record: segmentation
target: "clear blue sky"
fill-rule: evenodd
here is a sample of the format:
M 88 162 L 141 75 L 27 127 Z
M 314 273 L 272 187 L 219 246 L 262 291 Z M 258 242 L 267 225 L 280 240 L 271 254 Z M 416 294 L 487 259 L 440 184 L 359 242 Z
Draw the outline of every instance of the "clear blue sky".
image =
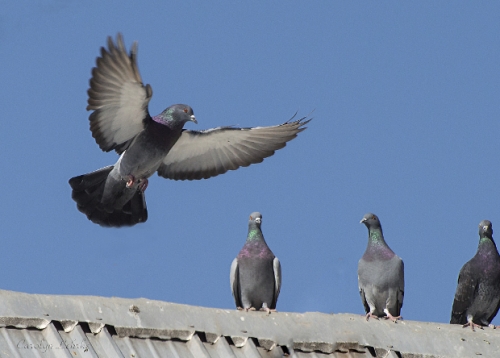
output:
M 405 262 L 406 291 L 402 315 L 408 320 L 448 322 L 460 267 L 476 253 L 479 221 L 489 218 L 500 242 L 500 121 L 500 2 L 391 2 L 289 1 L 285 2 L 183 1 L 4 1 L 0 18 L 1 112 L 0 150 L 3 178 L 0 209 L 2 289 L 34 293 L 139 297 L 210 307 L 234 308 L 229 285 L 229 266 L 246 239 L 248 215 L 255 210 L 263 213 L 263 231 L 268 243 L 283 265 L 283 284 L 277 307 L 279 311 L 364 313 L 357 289 L 357 263 L 367 244 L 367 229 L 358 222 L 367 211 L 379 215 L 388 244 Z M 116 162 L 116 153 L 102 153 L 91 136 L 86 108 L 89 74 L 107 36 L 122 32 L 128 49 L 138 39 L 141 77 L 154 88 L 149 110 L 155 115 L 174 102 L 191 104 L 200 124 L 188 123 L 186 129 L 206 129 L 222 125 L 259 126 L 281 124 L 298 111 L 301 116 L 313 111 L 314 119 L 300 136 L 265 162 L 199 182 L 175 182 L 152 176 L 146 194 L 150 218 L 147 223 L 124 229 L 105 229 L 89 222 L 70 198 L 69 178 Z

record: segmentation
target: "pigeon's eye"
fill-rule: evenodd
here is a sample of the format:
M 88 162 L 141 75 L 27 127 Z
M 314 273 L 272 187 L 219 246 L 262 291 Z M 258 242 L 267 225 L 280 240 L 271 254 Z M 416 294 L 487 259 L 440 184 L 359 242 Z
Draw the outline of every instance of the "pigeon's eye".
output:
M 371 216 L 373 217 L 370 219 L 375 220 L 377 219 L 376 216 Z
M 185 107 L 183 111 L 185 112 L 183 113 L 188 113 L 188 109 L 186 108 Z

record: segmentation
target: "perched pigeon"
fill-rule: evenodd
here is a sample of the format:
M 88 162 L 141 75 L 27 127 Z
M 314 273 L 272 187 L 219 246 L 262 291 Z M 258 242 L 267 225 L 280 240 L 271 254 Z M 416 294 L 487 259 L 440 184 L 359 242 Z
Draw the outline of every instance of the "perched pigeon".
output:
M 389 247 L 385 242 L 380 222 L 377 216 L 371 213 L 367 213 L 360 222 L 365 224 L 369 233 L 368 244 L 365 252 L 358 264 L 358 283 L 361 299 L 365 309 L 367 321 L 370 317 L 376 318 L 381 317 L 395 321 L 402 318 L 400 312 L 403 304 L 404 290 L 404 265 L 402 260 Z
M 491 222 L 487 220 L 482 220 L 479 225 L 479 242 L 477 252 L 473 258 L 463 265 L 459 274 L 457 287 L 453 303 L 450 324 L 463 324 L 464 327 L 471 326 L 472 330 L 476 327 L 488 326 L 496 315 L 500 306 L 500 258 L 493 237 L 493 231 Z
M 97 143 L 103 151 L 115 150 L 121 155 L 116 164 L 69 179 L 72 190 L 72 198 L 76 201 L 78 209 L 92 221 L 103 226 L 128 226 L 147 221 L 147 212 L 144 194 L 150 176 L 157 171 L 160 176 L 176 180 L 191 180 L 206 179 L 242 167 L 261 162 L 294 138 L 305 129 L 304 125 L 311 120 L 304 118 L 286 122 L 278 126 L 247 128 L 221 127 L 200 131 L 183 130 L 184 123 L 191 121 L 197 123 L 191 107 L 183 104 L 172 105 L 156 116 L 151 117 L 148 110 L 148 104 L 152 96 L 152 86 L 143 84 L 137 66 L 137 43 L 133 44 L 130 54 L 126 51 L 121 34 L 118 34 L 116 44 L 108 36 L 108 49 L 101 48 L 101 56 L 96 59 L 97 66 L 92 70 L 87 110 L 94 110 L 89 118 L 91 132 Z
M 265 310 L 268 314 L 272 311 L 275 311 L 277 301 L 281 286 L 281 266 L 279 260 L 274 255 L 267 245 L 261 230 L 262 215 L 258 212 L 255 212 L 250 215 L 248 233 L 246 242 L 236 258 L 233 260 L 230 271 L 230 283 L 236 306 L 239 310 L 243 309 L 247 310 Z

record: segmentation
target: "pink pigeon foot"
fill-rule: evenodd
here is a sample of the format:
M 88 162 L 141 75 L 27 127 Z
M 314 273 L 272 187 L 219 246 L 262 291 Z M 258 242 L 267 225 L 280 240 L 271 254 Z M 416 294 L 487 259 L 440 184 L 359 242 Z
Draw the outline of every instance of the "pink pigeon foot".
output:
M 128 179 L 126 185 L 127 188 L 129 188 L 133 186 L 135 182 L 135 177 L 132 175 L 128 175 Z
M 259 310 L 263 310 L 266 311 L 267 315 L 270 315 L 272 311 L 273 312 L 276 312 L 276 309 L 269 309 L 268 307 L 264 307 Z
M 402 316 L 393 317 L 395 316 L 393 316 L 389 313 L 388 312 L 385 318 L 385 319 L 389 319 L 392 320 L 395 324 L 398 320 L 402 320 L 403 319 Z
M 483 329 L 484 328 L 480 325 L 476 324 L 471 321 L 468 322 L 462 326 L 464 328 L 470 326 L 473 332 L 475 332 L 475 328 Z
M 370 318 L 374 318 L 378 320 L 379 320 L 378 316 L 374 315 L 372 312 L 368 312 L 365 317 L 366 317 L 367 322 L 369 319 Z

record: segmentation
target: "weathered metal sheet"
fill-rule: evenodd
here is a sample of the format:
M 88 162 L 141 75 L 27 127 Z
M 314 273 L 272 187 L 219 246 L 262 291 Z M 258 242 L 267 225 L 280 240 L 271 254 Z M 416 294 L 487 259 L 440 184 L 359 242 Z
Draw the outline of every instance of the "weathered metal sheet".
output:
M 294 313 L 280 312 L 267 315 L 263 312 L 250 312 L 197 307 L 143 299 L 128 299 L 79 296 L 35 295 L 0 290 L 0 357 L 209 357 L 281 357 L 285 354 L 295 357 L 426 357 L 471 357 L 476 356 L 495 357 L 500 351 L 500 333 L 488 328 L 474 332 L 456 325 L 410 321 L 401 321 L 396 324 L 385 320 L 367 322 L 362 315 L 311 313 Z

